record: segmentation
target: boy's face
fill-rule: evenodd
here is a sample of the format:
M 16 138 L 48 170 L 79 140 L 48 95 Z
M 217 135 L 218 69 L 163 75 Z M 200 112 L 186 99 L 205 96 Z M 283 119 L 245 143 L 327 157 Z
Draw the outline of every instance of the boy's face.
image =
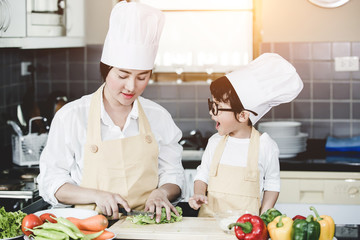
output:
M 217 115 L 214 115 L 212 111 L 210 109 L 209 114 L 210 114 L 212 119 L 216 122 L 216 129 L 221 136 L 226 135 L 233 136 L 237 136 L 241 125 L 240 126 L 241 123 L 236 119 L 233 111 L 224 111 L 220 109 L 227 109 L 225 110 L 231 109 L 230 103 L 223 102 L 217 101 L 217 100 L 213 98 L 214 105 L 217 104 L 218 109 Z

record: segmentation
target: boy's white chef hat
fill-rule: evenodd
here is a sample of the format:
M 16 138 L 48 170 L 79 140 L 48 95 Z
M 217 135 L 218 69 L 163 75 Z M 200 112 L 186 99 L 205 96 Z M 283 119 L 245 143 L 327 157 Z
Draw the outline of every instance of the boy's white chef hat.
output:
M 286 60 L 277 54 L 273 53 L 266 53 L 261 55 L 247 65 L 237 70 L 226 75 L 234 88 L 245 109 L 251 110 L 259 114 L 256 116 L 250 112 L 250 119 L 253 125 L 267 113 L 271 108 L 280 104 L 290 102 L 299 94 L 303 87 L 303 83 L 296 71 L 296 69 Z
M 142 70 L 149 70 L 153 68 L 156 55 L 161 34 L 164 24 L 164 14 L 159 10 L 144 4 L 132 2 L 121 1 L 114 6 L 111 13 L 109 23 L 109 29 L 104 44 L 101 60 L 105 64 L 119 68 Z

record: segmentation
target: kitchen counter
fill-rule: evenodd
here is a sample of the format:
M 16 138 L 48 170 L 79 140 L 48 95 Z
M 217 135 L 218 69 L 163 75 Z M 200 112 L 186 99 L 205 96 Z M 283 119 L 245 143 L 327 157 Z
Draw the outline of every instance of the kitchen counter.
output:
M 322 171 L 345 172 L 360 172 L 360 157 L 354 157 L 348 158 L 347 156 L 343 156 L 339 155 L 335 159 L 329 157 L 325 150 L 325 146 L 326 140 L 320 139 L 309 139 L 307 143 L 307 151 L 299 154 L 293 158 L 280 158 L 280 171 Z M 200 164 L 201 158 L 198 158 L 198 154 L 191 158 L 187 152 L 186 157 L 183 160 L 183 165 L 185 169 L 194 169 Z
M 209 240 L 214 239 L 220 239 L 224 240 L 229 239 L 237 239 L 234 235 L 223 232 L 214 218 L 183 217 L 183 221 L 169 224 L 161 224 L 137 225 L 132 223 L 124 217 L 123 217 L 108 229 L 116 234 L 116 239 L 185 239 L 189 240 L 193 239 L 200 240 L 205 239 Z M 360 225 L 336 225 L 335 235 L 338 240 L 348 240 L 359 239 L 360 233 Z

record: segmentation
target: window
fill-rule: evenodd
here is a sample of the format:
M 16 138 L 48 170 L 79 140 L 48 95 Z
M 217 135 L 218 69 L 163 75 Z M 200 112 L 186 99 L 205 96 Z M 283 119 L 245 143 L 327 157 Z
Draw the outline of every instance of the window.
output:
M 215 72 L 227 72 L 232 70 L 239 66 L 246 64 L 253 59 L 253 21 L 252 0 L 246 0 L 241 1 L 235 0 L 223 0 L 219 1 L 205 0 L 141 0 L 140 2 L 153 6 L 162 10 L 165 14 L 166 20 L 158 51 L 158 55 L 156 61 L 156 72 L 173 72 L 180 64 L 185 72 L 203 72 L 210 68 Z

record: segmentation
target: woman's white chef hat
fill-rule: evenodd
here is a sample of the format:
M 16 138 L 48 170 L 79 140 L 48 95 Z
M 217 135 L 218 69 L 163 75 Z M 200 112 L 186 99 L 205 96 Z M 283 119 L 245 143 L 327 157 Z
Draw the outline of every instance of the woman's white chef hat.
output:
M 303 87 L 303 83 L 296 71 L 296 69 L 286 60 L 277 54 L 273 53 L 266 53 L 261 55 L 247 65 L 237 70 L 226 75 L 234 88 L 245 109 L 251 110 L 259 114 L 256 116 L 250 112 L 250 119 L 253 125 L 273 107 L 283 103 L 291 102 L 299 94 Z
M 104 44 L 101 60 L 105 64 L 119 68 L 142 70 L 149 70 L 153 68 L 158 48 L 159 41 L 164 24 L 164 14 L 159 10 L 144 4 L 132 2 L 121 1 L 114 6 L 111 13 L 109 23 L 109 29 Z

